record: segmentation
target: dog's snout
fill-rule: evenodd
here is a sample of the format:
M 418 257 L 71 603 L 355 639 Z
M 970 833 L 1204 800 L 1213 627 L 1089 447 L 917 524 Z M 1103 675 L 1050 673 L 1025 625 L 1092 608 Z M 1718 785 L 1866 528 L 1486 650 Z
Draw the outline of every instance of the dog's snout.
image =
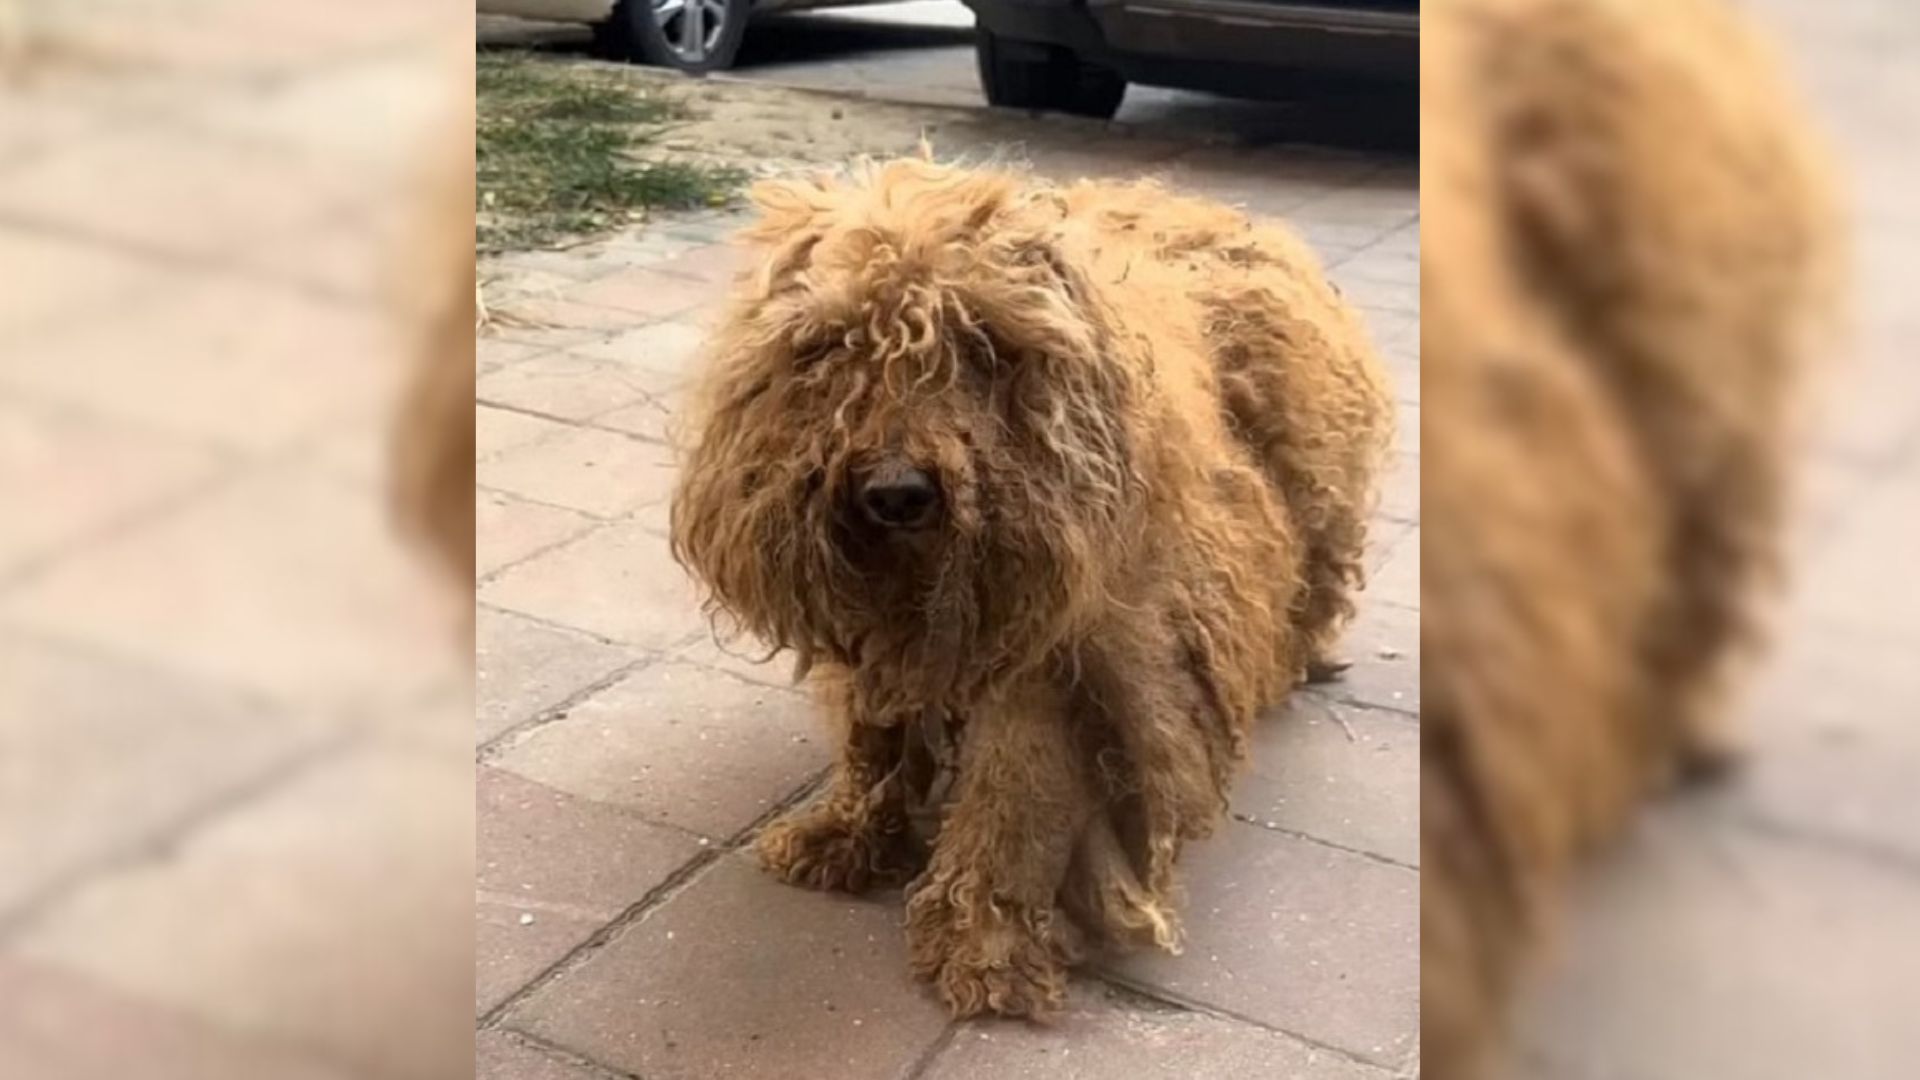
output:
M 919 468 L 905 464 L 889 464 L 873 471 L 864 480 L 860 489 L 860 501 L 867 516 L 876 524 L 890 528 L 918 528 L 930 523 L 939 509 L 940 491 L 933 478 Z

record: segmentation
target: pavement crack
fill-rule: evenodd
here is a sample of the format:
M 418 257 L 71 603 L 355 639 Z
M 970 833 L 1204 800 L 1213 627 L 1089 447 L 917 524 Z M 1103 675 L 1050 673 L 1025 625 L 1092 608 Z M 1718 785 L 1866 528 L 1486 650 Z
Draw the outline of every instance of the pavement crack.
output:
M 901 1080 L 919 1080 L 927 1073 L 956 1038 L 961 1026 L 959 1021 L 949 1020 L 941 1032 L 915 1060 L 902 1076 Z
M 600 1080 L 643 1080 L 638 1074 L 615 1068 L 557 1043 L 517 1028 L 502 1027 L 496 1030 L 510 1041 L 534 1053 Z
M 1372 861 L 1419 874 L 1419 866 L 1386 855 L 1326 839 L 1306 832 L 1291 828 L 1238 811 L 1232 811 L 1228 814 L 1233 820 L 1266 831 L 1290 837 Z
M 1392 1070 L 1398 1063 L 1374 1059 L 1340 1046 L 1227 1009 L 1196 1000 L 1167 989 L 1140 982 L 1105 967 L 1090 967 L 1084 970 L 1085 976 L 1099 982 L 1105 987 L 1162 1009 L 1209 1016 L 1215 1019 L 1253 1027 L 1276 1034 L 1337 1057 L 1374 1070 Z
M 476 755 L 477 763 L 484 765 L 492 762 L 502 753 L 519 743 L 536 731 L 568 718 L 573 710 L 582 703 L 659 661 L 660 657 L 648 653 L 618 666 L 606 674 L 580 687 L 560 701 L 509 727 L 481 745 Z

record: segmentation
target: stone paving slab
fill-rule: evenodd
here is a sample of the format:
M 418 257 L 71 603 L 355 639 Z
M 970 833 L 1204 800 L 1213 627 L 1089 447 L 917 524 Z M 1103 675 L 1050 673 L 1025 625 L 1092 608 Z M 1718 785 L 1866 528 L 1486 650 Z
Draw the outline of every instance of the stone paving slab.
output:
M 598 341 L 576 347 L 572 351 L 578 355 L 615 361 L 637 367 L 667 382 L 650 384 L 656 392 L 664 392 L 684 382 L 694 357 L 705 338 L 705 328 L 687 319 L 687 312 L 681 312 L 675 320 L 651 322 Z M 723 290 L 715 285 L 702 285 L 707 299 L 711 304 Z
M 1860 504 L 1848 509 L 1846 522 L 1838 527 L 1823 548 L 1803 565 L 1791 615 L 1827 629 L 1900 641 L 1920 641 L 1920 611 L 1911 603 L 1892 602 L 1887 594 L 1887 568 L 1911 562 L 1920 547 L 1920 463 L 1883 474 L 1883 479 L 1858 493 Z M 1908 458 L 1919 463 L 1920 453 Z
M 1358 614 L 1342 639 L 1341 653 L 1353 665 L 1338 682 L 1317 688 L 1320 694 L 1329 699 L 1365 707 L 1415 715 L 1419 713 L 1421 660 L 1417 648 L 1408 649 L 1408 642 L 1418 642 L 1419 611 L 1387 601 L 1367 603 L 1363 597 Z
M 214 476 L 218 460 L 205 450 L 43 402 L 0 401 L 0 506 L 35 506 L 35 513 L 9 514 L 0 524 L 0 578 L 20 572 L 23 566 L 152 507 L 165 504 Z
M 154 290 L 120 306 L 113 320 L 82 320 L 35 339 L 34 346 L 0 353 L 0 377 L 30 393 L 96 413 L 105 418 L 248 455 L 284 452 L 347 420 L 374 412 L 395 395 L 404 369 L 391 362 L 389 330 L 377 312 L 303 296 L 276 285 L 203 277 Z M 225 317 L 244 309 L 252 316 L 237 323 Z M 314 364 L 314 349 L 329 358 Z
M 1525 1033 L 1536 1076 L 1580 1080 L 1610 1076 L 1665 1080 L 1718 1076 L 1771 1080 L 1824 1076 L 1887 1080 L 1920 1074 L 1920 1051 L 1905 1004 L 1920 996 L 1920 907 L 1910 870 L 1872 864 L 1843 849 L 1727 827 L 1704 807 L 1679 807 L 1653 815 L 1629 850 L 1589 875 L 1570 921 L 1570 934 L 1537 1001 L 1537 1020 Z
M 1920 704 L 1920 668 L 1912 663 L 1913 645 L 1876 637 L 1836 634 L 1794 636 L 1748 696 L 1751 721 L 1744 734 L 1759 750 L 1748 763 L 1738 790 L 1739 804 L 1759 817 L 1906 859 L 1920 859 L 1920 813 L 1914 810 L 1915 777 L 1920 775 L 1920 726 L 1914 723 L 1915 710 L 1901 704 Z
M 93 136 L 109 127 L 113 120 L 110 112 L 45 93 L 29 85 L 14 88 L 0 100 L 0 167 L 5 167 L 56 151 L 60 148 Z
M 208 822 L 165 860 L 102 874 L 18 934 L 12 948 L 29 960 L 76 969 L 109 986 L 273 1041 L 325 1048 L 328 1057 L 366 1068 L 377 1062 L 395 1075 L 437 1079 L 460 1048 L 454 1023 L 470 980 L 469 890 L 473 861 L 472 769 L 459 758 L 367 752 L 322 761 L 269 793 L 247 812 Z
M 546 1048 L 532 1045 L 526 1037 L 496 1030 L 480 1032 L 476 1040 L 476 1066 L 473 1080 L 605 1080 L 607 1072 L 599 1068 L 571 1064 Z
M 675 654 L 678 658 L 697 664 L 722 670 L 749 681 L 772 687 L 794 687 L 792 658 L 785 653 L 769 659 L 762 647 L 750 639 L 743 638 L 738 640 L 723 639 L 713 633 L 700 636 Z
M 784 1080 L 797 1076 L 877 1077 L 903 1075 L 929 1050 L 948 1024 L 944 1008 L 927 994 L 903 993 L 906 956 L 895 899 L 859 900 L 795 889 L 773 881 L 742 857 L 729 855 L 648 916 L 621 931 L 605 948 L 510 1010 L 504 1024 L 576 1050 L 617 1069 L 661 1080 L 704 1080 L 716 1076 Z
M 516 993 L 590 939 L 607 920 L 563 911 L 534 917 L 534 922 L 522 923 L 525 910 L 477 898 L 474 909 L 474 980 L 475 1016 L 484 1017 L 508 1002 Z
M 1419 518 L 1420 489 L 1419 458 L 1418 452 L 1406 453 L 1393 454 L 1380 494 L 1379 516 L 1389 521 L 1410 523 Z
M 1404 1065 L 1416 1045 L 1418 1013 L 1418 872 L 1265 827 L 1229 820 L 1211 838 L 1193 845 L 1182 857 L 1188 900 L 1185 912 L 1187 939 L 1183 956 L 1144 952 L 1115 961 L 1110 968 L 1128 981 L 1345 1052 L 1391 1070 Z
M 595 520 L 578 510 L 536 502 L 503 493 L 505 492 L 476 492 L 476 566 L 478 575 L 483 579 L 527 558 L 580 535 L 595 526 Z
M 671 561 L 665 538 L 634 521 L 613 523 L 504 571 L 480 588 L 480 602 L 584 631 L 610 641 L 655 651 L 675 648 L 707 630 L 708 622 L 699 612 L 693 586 Z
M 120 303 L 131 295 L 143 295 L 155 286 L 141 261 L 131 254 L 27 232 L 8 231 L 0 243 L 0 273 L 9 284 L 7 305 L 0 307 L 0 334 L 10 339 L 36 328 L 63 325 L 67 318 L 100 303 Z
M 263 714 L 256 702 L 126 663 L 109 663 L 82 650 L 0 632 L 0 741 L 8 761 L 0 796 L 0 900 L 0 926 L 14 921 L 32 901 L 114 859 L 131 857 L 170 828 L 295 761 L 330 737 L 322 724 Z M 12 762 L 32 762 L 36 768 L 15 767 Z
M 108 134 L 64 153 L 26 162 L 0 175 L 0 213 L 123 243 L 143 251 L 188 258 L 208 258 L 229 254 L 261 235 L 284 231 L 344 205 L 352 190 L 327 181 L 277 153 L 242 145 L 205 141 L 183 147 L 174 134 L 147 130 Z
M 482 404 L 476 407 L 477 454 L 481 462 L 521 447 L 566 433 L 569 429 L 564 423 L 509 409 Z M 545 349 L 531 348 L 532 353 L 542 353 Z
M 478 814 L 475 979 L 477 1013 L 486 1014 L 665 881 L 700 850 L 701 844 L 686 834 L 647 823 L 608 804 L 580 799 L 497 768 L 481 767 L 477 783 Z
M 620 363 L 560 350 L 505 367 L 481 379 L 477 388 L 481 400 L 498 406 L 574 422 L 590 421 L 644 403 L 650 403 L 654 394 L 666 392 L 672 385 L 657 378 L 648 381 L 644 369 L 636 371 Z
M 1419 781 L 1418 725 L 1405 716 L 1376 710 L 1356 709 L 1304 693 L 1295 695 L 1279 715 L 1268 717 L 1251 738 L 1250 766 L 1237 782 L 1232 795 L 1232 814 L 1248 824 L 1300 834 L 1412 867 L 1418 865 Z
M 1377 560 L 1371 569 L 1364 596 L 1373 604 L 1391 605 L 1417 611 L 1419 604 L 1420 531 L 1416 525 L 1394 537 L 1383 528 L 1384 552 L 1376 545 L 1373 559 Z
M 188 1015 L 163 1011 L 63 969 L 0 955 L 0 992 L 10 1004 L 0 1016 L 0 1075 L 38 1080 L 106 1080 L 127 1075 L 129 1063 L 138 1062 L 140 1076 L 149 1080 L 348 1080 L 355 1075 L 346 1068 L 320 1062 L 312 1054 L 263 1040 L 240 1038 Z
M 1209 1080 L 1385 1080 L 1391 1073 L 1261 1028 L 1220 1017 L 1172 1008 L 1107 987 L 1088 986 L 1077 989 L 1066 1013 L 1051 1026 L 981 1025 L 961 1029 L 921 1075 L 928 1080 L 1112 1080 L 1189 1080 L 1203 1077 Z
M 465 668 L 438 591 L 389 528 L 384 458 L 387 414 L 405 369 L 389 305 L 397 241 L 419 212 L 400 175 L 418 161 L 423 127 L 464 90 L 441 61 L 450 40 L 464 54 L 469 10 L 448 0 L 295 7 L 230 0 L 105 0 L 11 4 L 0 93 L 0 502 L 34 507 L 0 522 L 0 717 L 0 1075 L 52 1080 L 333 1080 L 465 1076 L 471 1071 L 472 703 L 451 676 Z M 336 93 L 404 95 L 348 117 L 328 114 Z
M 671 492 L 673 458 L 669 448 L 603 429 L 579 427 L 538 443 L 510 450 L 489 459 L 478 468 L 478 481 L 487 488 L 534 499 L 602 518 L 614 518 L 639 507 L 666 499 Z
M 484 607 L 477 612 L 475 650 L 475 682 L 477 694 L 476 739 L 483 744 L 561 704 L 583 690 L 644 660 L 642 654 L 508 612 Z
M 760 817 L 830 763 L 832 747 L 801 694 L 750 683 L 723 672 L 672 661 L 652 663 L 568 708 L 564 716 L 524 734 L 491 756 L 500 767 L 581 797 L 626 808 L 643 818 L 711 840 L 726 840 Z
M 434 583 L 421 577 L 411 559 L 395 547 L 382 503 L 303 465 L 263 472 L 215 491 L 144 529 L 82 550 L 0 596 L 0 620 L 57 637 L 93 641 L 152 663 L 280 700 L 338 709 L 401 698 L 421 690 L 460 661 L 448 657 L 440 613 L 429 603 Z

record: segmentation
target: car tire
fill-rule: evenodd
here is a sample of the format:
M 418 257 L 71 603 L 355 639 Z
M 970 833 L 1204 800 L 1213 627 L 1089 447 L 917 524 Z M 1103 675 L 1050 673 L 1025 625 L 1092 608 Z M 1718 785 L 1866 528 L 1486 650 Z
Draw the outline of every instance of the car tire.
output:
M 603 55 L 698 74 L 731 68 L 738 52 L 751 14 L 752 0 L 619 0 L 607 21 L 596 27 L 596 47 Z M 690 16 L 698 21 L 694 28 L 702 31 L 696 43 L 686 37 Z
M 1090 61 L 1066 48 L 1045 44 L 1007 39 L 982 28 L 976 31 L 976 53 L 982 87 L 989 104 L 1002 107 L 1057 112 L 1108 120 L 1116 113 L 1126 90 L 1126 80 L 1117 72 Z

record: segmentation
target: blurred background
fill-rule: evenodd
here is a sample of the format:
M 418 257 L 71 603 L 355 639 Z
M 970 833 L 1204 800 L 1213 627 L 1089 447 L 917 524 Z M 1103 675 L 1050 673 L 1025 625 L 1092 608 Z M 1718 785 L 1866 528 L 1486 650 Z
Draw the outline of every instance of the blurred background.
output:
M 472 786 L 469 648 L 432 571 L 395 541 L 386 510 L 386 434 L 394 395 L 410 373 L 393 280 L 420 204 L 413 175 L 471 89 L 472 10 L 458 2 L 263 4 L 245 0 L 5 0 L 0 5 L 0 1001 L 0 1075 L 23 1079 L 470 1076 Z
M 1568 938 L 1529 1005 L 1520 1075 L 1547 1080 L 1851 1077 L 1885 1080 L 1920 1075 L 1920 1037 L 1911 1020 L 1920 995 L 1920 664 L 1920 589 L 1920 365 L 1920 311 L 1911 298 L 1920 263 L 1920 222 L 1912 195 L 1920 189 L 1920 8 L 1903 0 L 1748 0 L 1740 5 L 1774 35 L 1834 151 L 1854 222 L 1850 337 L 1831 344 L 1814 385 L 1815 439 L 1805 458 L 1789 595 L 1775 622 L 1775 644 L 1762 670 L 1739 697 L 1740 731 L 1751 739 L 1753 758 L 1731 785 L 1655 808 L 1633 838 L 1580 882 Z

